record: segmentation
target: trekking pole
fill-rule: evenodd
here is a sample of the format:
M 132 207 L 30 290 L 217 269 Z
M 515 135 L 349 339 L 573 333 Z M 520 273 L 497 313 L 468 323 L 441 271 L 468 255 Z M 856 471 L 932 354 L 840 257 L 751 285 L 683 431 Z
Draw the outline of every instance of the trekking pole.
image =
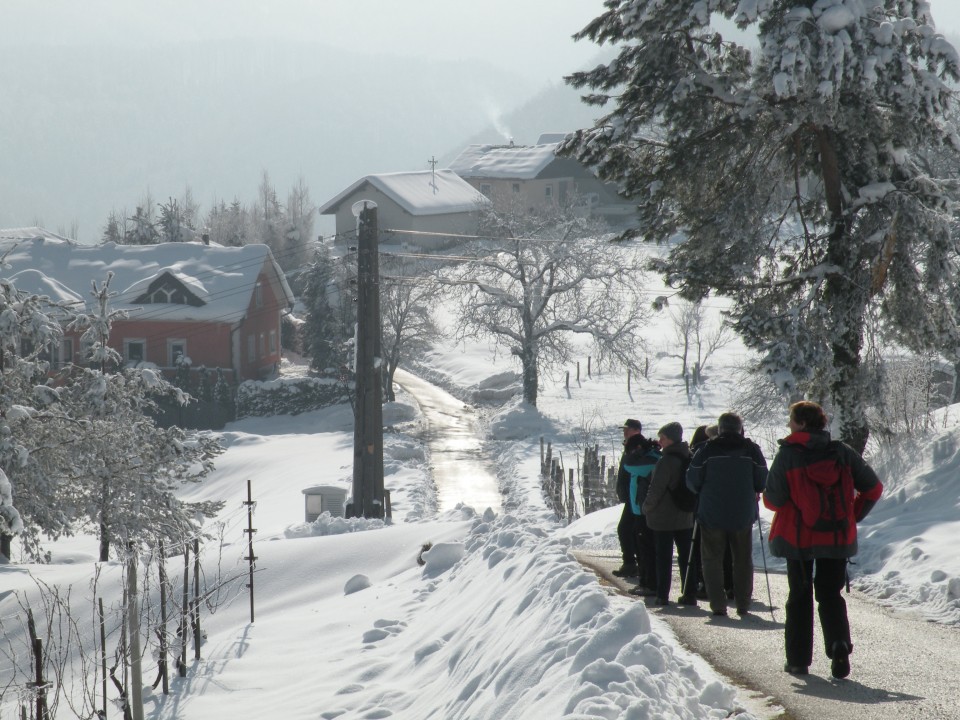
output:
M 761 548 L 763 561 L 764 571 L 768 595 L 768 600 L 772 622 L 776 622 L 774 614 L 770 584 L 766 558 L 762 528 L 762 522 L 758 512 L 757 522 Z
M 681 593 L 683 596 L 696 598 L 696 588 L 693 589 L 693 593 L 690 593 L 689 582 L 690 573 L 694 560 L 695 542 L 699 526 L 695 518 L 693 529 L 691 536 L 691 542 L 687 568 L 682 581 Z

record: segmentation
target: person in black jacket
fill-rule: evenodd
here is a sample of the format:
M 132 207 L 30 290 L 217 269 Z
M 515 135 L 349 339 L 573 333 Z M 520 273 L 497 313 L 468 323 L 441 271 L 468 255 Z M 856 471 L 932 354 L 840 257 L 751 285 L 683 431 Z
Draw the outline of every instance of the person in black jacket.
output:
M 624 450 L 619 465 L 617 479 L 617 496 L 624 506 L 617 530 L 622 556 L 622 566 L 612 573 L 619 577 L 638 577 L 637 594 L 652 594 L 655 589 L 655 557 L 653 537 L 642 515 L 642 504 L 649 486 L 649 478 L 659 456 L 656 444 L 643 437 L 641 421 L 630 418 L 623 424 Z
M 693 457 L 687 473 L 687 486 L 698 495 L 697 521 L 701 539 L 701 549 L 704 580 L 711 609 L 714 615 L 727 615 L 726 598 L 723 585 L 723 556 L 728 543 L 732 551 L 734 596 L 738 614 L 743 615 L 749 611 L 753 593 L 752 527 L 758 516 L 758 495 L 764 490 L 767 473 L 766 461 L 758 445 L 744 437 L 742 419 L 734 413 L 724 413 L 718 420 L 718 437 L 708 442 Z

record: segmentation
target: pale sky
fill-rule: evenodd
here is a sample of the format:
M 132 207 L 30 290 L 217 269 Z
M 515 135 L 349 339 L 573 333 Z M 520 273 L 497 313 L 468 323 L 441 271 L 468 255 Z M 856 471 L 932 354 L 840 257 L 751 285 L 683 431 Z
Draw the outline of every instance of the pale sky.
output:
M 4 0 L 0 5 L 0 41 L 6 44 L 65 43 L 142 43 L 165 39 L 182 40 L 243 36 L 309 39 L 362 52 L 410 55 L 436 58 L 437 62 L 477 58 L 520 73 L 532 81 L 554 81 L 592 59 L 598 48 L 589 42 L 574 43 L 569 37 L 603 11 L 603 0 L 487 0 L 472 2 L 461 0 L 153 0 L 149 3 L 120 0 Z M 960 2 L 956 0 L 929 0 L 939 31 L 960 35 Z

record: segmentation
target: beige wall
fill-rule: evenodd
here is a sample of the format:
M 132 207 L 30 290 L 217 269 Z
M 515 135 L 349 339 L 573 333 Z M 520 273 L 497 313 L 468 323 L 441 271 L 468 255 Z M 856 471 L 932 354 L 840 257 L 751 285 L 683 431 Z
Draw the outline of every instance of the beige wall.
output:
M 387 229 L 410 230 L 428 232 L 463 234 L 476 234 L 478 224 L 477 213 L 457 213 L 434 215 L 414 216 L 404 210 L 392 199 L 373 187 L 365 187 L 344 200 L 335 214 L 337 235 L 344 235 L 343 241 L 349 243 L 355 236 L 356 220 L 352 212 L 352 205 L 359 200 L 371 200 L 377 204 L 378 213 L 378 226 L 382 233 Z M 398 235 L 388 241 L 398 241 L 420 246 L 425 249 L 435 249 L 448 245 L 451 241 L 445 238 Z
M 566 183 L 566 198 L 567 202 L 576 193 L 577 185 L 575 180 L 571 177 L 565 178 L 535 179 L 526 180 L 500 179 L 466 178 L 467 182 L 483 193 L 488 185 L 491 191 L 484 193 L 490 197 L 502 196 L 506 197 L 514 194 L 514 184 L 519 185 L 519 193 L 523 196 L 525 208 L 541 208 L 560 201 L 561 183 Z M 547 196 L 547 187 L 551 188 L 551 195 Z

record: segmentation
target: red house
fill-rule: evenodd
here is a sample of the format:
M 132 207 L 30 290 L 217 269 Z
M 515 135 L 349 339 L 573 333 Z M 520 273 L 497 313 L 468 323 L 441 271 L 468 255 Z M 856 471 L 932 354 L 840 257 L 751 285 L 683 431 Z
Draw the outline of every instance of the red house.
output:
M 0 250 L 10 268 L 2 271 L 21 290 L 47 296 L 80 312 L 89 312 L 94 281 L 99 286 L 110 277 L 110 309 L 126 311 L 127 318 L 114 320 L 109 343 L 130 364 L 146 363 L 173 374 L 179 357 L 188 358 L 192 367 L 221 368 L 232 382 L 269 377 L 277 368 L 281 358 L 280 337 L 281 315 L 292 307 L 294 297 L 268 246 L 226 247 L 195 242 L 139 246 L 113 244 L 82 245 L 35 227 L 0 231 Z M 60 347 L 52 349 L 51 358 L 55 366 L 83 360 L 84 352 L 79 334 L 67 332 Z

